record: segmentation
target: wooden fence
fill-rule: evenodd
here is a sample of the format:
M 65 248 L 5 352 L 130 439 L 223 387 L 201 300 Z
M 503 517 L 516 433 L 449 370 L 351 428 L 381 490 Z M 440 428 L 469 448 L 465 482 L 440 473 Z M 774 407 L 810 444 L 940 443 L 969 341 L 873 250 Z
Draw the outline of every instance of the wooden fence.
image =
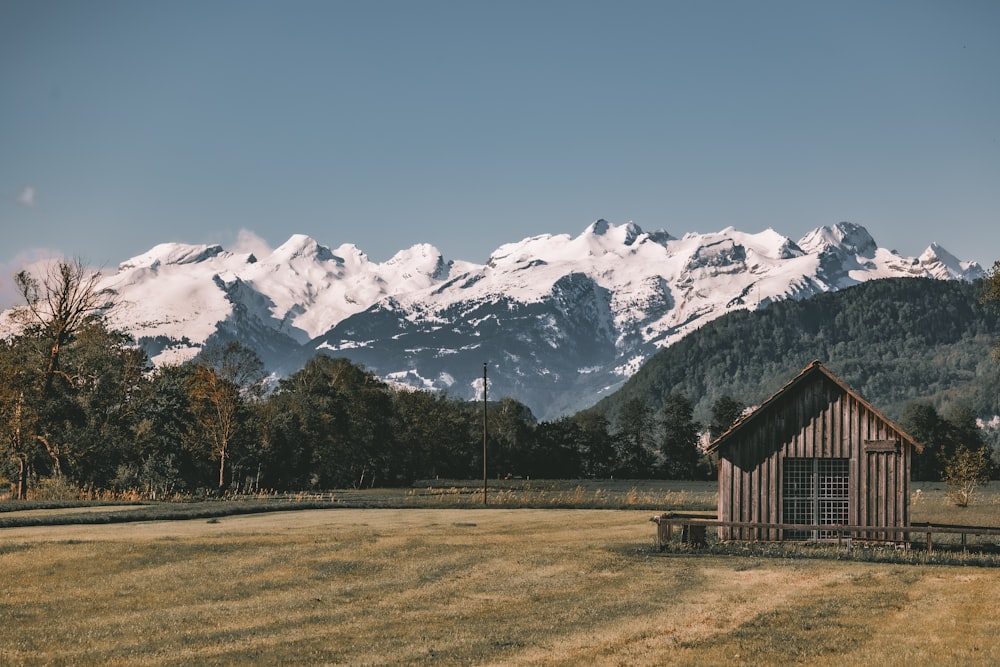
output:
M 681 541 L 695 545 L 704 544 L 707 527 L 727 527 L 749 529 L 756 537 L 753 541 L 762 541 L 759 536 L 770 531 L 797 531 L 820 532 L 833 536 L 822 541 L 842 543 L 863 536 L 863 541 L 890 542 L 909 547 L 911 533 L 925 534 L 927 552 L 933 552 L 933 534 L 957 534 L 961 536 L 961 545 L 966 547 L 968 536 L 1000 536 L 1000 527 L 971 526 L 923 523 L 912 523 L 904 527 L 881 527 L 873 526 L 761 523 L 721 521 L 714 517 L 701 514 L 688 514 L 669 512 L 650 518 L 657 524 L 656 545 L 661 552 L 672 539 L 675 527 L 681 529 Z

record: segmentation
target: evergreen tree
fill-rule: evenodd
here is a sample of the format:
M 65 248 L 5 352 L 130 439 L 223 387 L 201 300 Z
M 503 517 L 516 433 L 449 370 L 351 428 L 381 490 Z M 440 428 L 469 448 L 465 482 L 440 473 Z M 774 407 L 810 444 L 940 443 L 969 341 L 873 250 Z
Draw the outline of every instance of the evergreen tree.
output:
M 500 475 L 525 475 L 524 463 L 531 447 L 532 430 L 535 420 L 529 408 L 525 405 L 511 398 L 504 398 L 487 408 L 490 468 Z
M 579 443 L 584 475 L 595 478 L 605 478 L 611 476 L 617 465 L 617 460 L 615 448 L 609 430 L 609 422 L 602 414 L 592 411 L 586 411 L 576 415 L 574 419 L 579 429 Z
M 984 279 L 982 293 L 980 297 L 980 301 L 985 304 L 991 304 L 995 305 L 1000 304 L 1000 260 L 996 260 Z M 1000 361 L 1000 342 L 999 340 L 993 350 L 993 356 L 995 360 Z
M 670 394 L 665 398 L 660 416 L 662 467 L 664 475 L 669 479 L 694 479 L 700 455 L 698 446 L 700 425 L 694 421 L 692 403 L 681 394 Z
M 907 433 L 924 446 L 924 449 L 913 457 L 911 476 L 913 480 L 936 481 L 941 480 L 941 462 L 947 455 L 947 445 L 949 438 L 947 425 L 933 406 L 925 402 L 910 402 L 904 408 L 900 424 Z
M 942 459 L 947 459 L 952 457 L 959 446 L 965 446 L 969 451 L 976 452 L 986 448 L 986 444 L 983 433 L 978 424 L 975 413 L 967 404 L 960 402 L 952 405 L 945 416 L 948 426 L 948 451 L 941 454 Z
M 727 394 L 722 396 L 713 404 L 711 412 L 710 436 L 713 441 L 727 431 L 742 415 L 746 407 L 743 403 L 732 397 Z
M 190 376 L 194 373 L 194 365 L 161 365 L 141 387 L 137 406 L 138 419 L 134 434 L 134 446 L 128 458 L 120 464 L 114 486 L 120 489 L 137 488 L 160 497 L 175 492 L 189 492 L 206 485 L 213 475 L 207 459 L 195 457 L 189 446 L 189 440 L 196 427 L 188 389 Z
M 400 482 L 411 482 L 418 479 L 453 478 L 469 478 L 475 475 L 472 464 L 474 452 L 481 450 L 481 416 L 472 414 L 465 402 L 450 401 L 446 394 L 400 389 L 393 396 L 395 419 L 395 458 L 399 465 Z
M 655 419 L 647 401 L 639 397 L 634 397 L 623 404 L 617 419 L 618 427 L 614 436 L 619 448 L 618 458 L 619 462 L 617 476 L 629 478 L 639 478 L 648 477 L 653 474 L 655 441 Z
M 943 481 L 946 467 L 955 457 L 957 450 L 961 447 L 978 456 L 978 452 L 988 450 L 987 444 L 973 412 L 967 405 L 961 403 L 955 404 L 950 408 L 946 417 L 942 417 L 930 404 L 915 402 L 907 405 L 904 409 L 901 425 L 906 432 L 924 446 L 924 451 L 914 457 L 911 475 L 914 480 L 933 481 Z
M 135 431 L 140 414 L 138 397 L 148 363 L 145 353 L 136 346 L 130 335 L 106 329 L 103 322 L 98 320 L 80 329 L 63 353 L 64 369 L 74 380 L 71 400 L 82 419 L 60 437 L 65 444 L 64 470 L 75 483 L 82 486 L 108 488 L 115 476 L 118 466 L 132 455 Z
M 527 458 L 526 473 L 534 478 L 557 479 L 571 479 L 579 477 L 584 473 L 580 445 L 582 436 L 580 426 L 572 417 L 563 417 L 556 420 L 541 422 L 535 427 L 532 442 L 532 447 Z
M 871 281 L 833 293 L 774 303 L 759 311 L 735 311 L 715 320 L 654 355 L 620 389 L 594 407 L 608 415 L 617 415 L 626 401 L 637 396 L 646 400 L 657 415 L 667 394 L 680 393 L 692 400 L 696 418 L 710 420 L 712 402 L 722 391 L 752 404 L 764 400 L 816 358 L 891 418 L 898 418 L 906 402 L 924 399 L 941 409 L 961 394 L 979 416 L 1000 414 L 1000 370 L 983 362 L 1000 326 L 1000 311 L 981 304 L 979 284 L 914 278 Z

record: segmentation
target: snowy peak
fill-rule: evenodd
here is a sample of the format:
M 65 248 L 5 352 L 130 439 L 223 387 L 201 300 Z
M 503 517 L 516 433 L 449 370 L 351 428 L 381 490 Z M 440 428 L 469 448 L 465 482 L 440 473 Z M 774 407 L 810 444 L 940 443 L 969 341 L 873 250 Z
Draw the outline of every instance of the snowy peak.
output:
M 581 236 L 607 237 L 609 240 L 615 243 L 628 246 L 633 244 L 637 238 L 643 234 L 643 230 L 634 222 L 630 222 L 620 226 L 616 226 L 604 219 L 598 219 L 584 230 Z
M 224 253 L 223 248 L 219 245 L 193 245 L 177 243 L 163 243 L 155 246 L 147 252 L 122 262 L 119 266 L 120 270 L 140 268 L 156 269 L 163 265 L 180 265 L 197 263 L 212 259 Z
M 957 259 L 949 252 L 935 242 L 930 245 L 920 256 L 918 260 L 921 267 L 934 277 L 940 279 L 974 280 L 983 277 L 984 273 L 982 267 L 976 262 L 963 262 Z
M 515 243 L 504 244 L 491 254 L 487 266 L 501 271 L 505 268 L 547 265 L 591 265 L 595 262 L 614 261 L 645 252 L 644 246 L 657 246 L 658 250 L 651 251 L 661 256 L 672 237 L 664 231 L 660 230 L 651 234 L 644 232 L 640 226 L 631 222 L 621 225 L 615 225 L 599 218 L 576 237 L 571 237 L 567 234 L 554 235 L 548 234 L 531 237 Z
M 382 265 L 382 274 L 384 279 L 401 278 L 408 281 L 416 279 L 426 286 L 434 281 L 447 279 L 449 266 L 438 249 L 432 245 L 424 243 L 415 245 L 408 249 L 397 252 L 393 257 Z
M 750 236 L 753 240 L 752 244 L 756 253 L 761 255 L 779 260 L 787 260 L 803 256 L 805 252 L 801 247 L 790 239 L 769 228 L 762 232 Z
M 850 222 L 840 222 L 832 227 L 826 226 L 818 228 L 804 236 L 798 243 L 799 248 L 808 253 L 819 254 L 826 251 L 837 250 L 861 257 L 872 257 L 878 247 L 874 239 L 864 227 Z
M 272 254 L 264 261 L 269 264 L 281 264 L 300 260 L 323 263 L 328 262 L 343 263 L 343 260 L 338 257 L 327 247 L 322 245 L 307 235 L 297 234 L 292 236 L 284 243 L 272 252 Z
M 612 226 L 609 222 L 603 219 L 599 219 L 587 227 L 583 233 L 584 235 L 599 236 L 605 235 Z
M 798 244 L 801 250 L 818 258 L 820 263 L 817 276 L 827 283 L 842 288 L 871 277 L 887 277 L 904 275 L 942 279 L 974 280 L 983 276 L 982 268 L 975 262 L 961 262 L 938 244 L 933 242 L 919 258 L 902 258 L 897 253 L 879 247 L 867 230 L 862 226 L 849 222 L 841 222 L 831 227 L 822 227 L 812 231 L 801 239 Z
M 649 234 L 645 233 L 640 226 L 632 222 L 621 225 L 615 225 L 603 219 L 599 219 L 587 227 L 573 242 L 580 246 L 585 246 L 592 253 L 596 250 L 605 253 L 621 254 L 621 250 L 654 238 L 657 243 L 670 239 L 669 234 L 662 230 Z
M 630 246 L 643 235 L 643 231 L 639 226 L 632 222 L 630 222 L 624 226 L 624 234 L 623 245 Z
M 729 273 L 741 270 L 759 272 L 772 270 L 787 260 L 801 257 L 805 254 L 794 242 L 771 229 L 754 234 L 740 232 L 731 226 L 715 233 L 689 233 L 679 240 L 668 244 L 667 248 L 673 256 L 684 257 L 684 271 L 689 277 L 701 275 L 712 271 Z

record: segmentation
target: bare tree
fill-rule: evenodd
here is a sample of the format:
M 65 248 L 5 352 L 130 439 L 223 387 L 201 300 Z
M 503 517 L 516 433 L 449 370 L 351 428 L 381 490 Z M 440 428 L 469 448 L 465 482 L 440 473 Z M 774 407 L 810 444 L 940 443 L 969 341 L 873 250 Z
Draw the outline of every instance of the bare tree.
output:
M 239 387 L 222 376 L 212 368 L 205 366 L 198 366 L 190 378 L 189 389 L 200 435 L 197 440 L 208 449 L 212 458 L 218 460 L 219 466 L 218 489 L 222 490 L 225 486 L 225 476 L 227 469 L 227 461 L 231 456 L 231 445 L 239 424 L 239 413 L 243 403 Z
M 12 355 L 3 365 L 8 369 L 5 373 L 4 391 L 0 393 L 0 412 L 8 419 L 5 431 L 11 449 L 19 464 L 18 496 L 24 498 L 27 482 L 27 470 L 31 442 L 43 445 L 50 458 L 56 475 L 61 474 L 62 446 L 47 424 L 61 415 L 44 413 L 58 412 L 57 403 L 52 400 L 57 392 L 54 385 L 57 378 L 64 379 L 68 387 L 73 387 L 77 380 L 63 370 L 60 356 L 63 350 L 82 330 L 100 320 L 111 306 L 110 291 L 99 289 L 100 273 L 89 269 L 79 260 L 55 260 L 35 275 L 23 269 L 14 276 L 14 282 L 25 303 L 12 310 L 11 316 L 21 329 L 15 340 L 10 341 L 5 351 Z
M 99 289 L 100 273 L 89 269 L 79 260 L 59 260 L 50 264 L 39 277 L 22 270 L 14 276 L 15 285 L 26 304 L 15 309 L 14 315 L 25 327 L 26 333 L 40 337 L 46 345 L 48 356 L 43 378 L 43 398 L 50 395 L 54 379 L 59 375 L 72 382 L 62 371 L 60 365 L 60 351 L 80 329 L 109 310 L 111 306 L 110 291 Z
M 189 383 L 190 395 L 201 435 L 199 439 L 219 463 L 218 487 L 220 491 L 226 487 L 227 460 L 232 462 L 233 446 L 246 426 L 248 402 L 260 394 L 264 377 L 263 365 L 258 356 L 253 350 L 235 342 L 220 346 L 211 346 L 203 352 Z

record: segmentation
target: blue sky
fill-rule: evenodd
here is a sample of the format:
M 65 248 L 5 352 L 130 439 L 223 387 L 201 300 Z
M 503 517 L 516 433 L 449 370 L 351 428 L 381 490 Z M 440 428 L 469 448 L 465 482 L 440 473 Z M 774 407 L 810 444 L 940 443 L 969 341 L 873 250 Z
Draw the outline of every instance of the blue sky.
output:
M 294 233 L 305 233 L 330 246 L 352 241 L 377 262 L 419 241 L 436 245 L 447 258 L 483 262 L 497 245 L 542 233 L 578 233 L 597 217 L 671 232 L 774 229 L 796 240 L 812 228 L 847 220 L 865 225 L 880 244 L 914 256 L 935 240 L 961 258 L 989 264 L 1000 257 L 1000 2 L 626 1 L 285 1 L 230 0 L 150 2 L 2 0 L 0 8 L 0 266 L 8 271 L 24 258 L 54 251 L 110 267 L 161 242 L 279 245 Z

